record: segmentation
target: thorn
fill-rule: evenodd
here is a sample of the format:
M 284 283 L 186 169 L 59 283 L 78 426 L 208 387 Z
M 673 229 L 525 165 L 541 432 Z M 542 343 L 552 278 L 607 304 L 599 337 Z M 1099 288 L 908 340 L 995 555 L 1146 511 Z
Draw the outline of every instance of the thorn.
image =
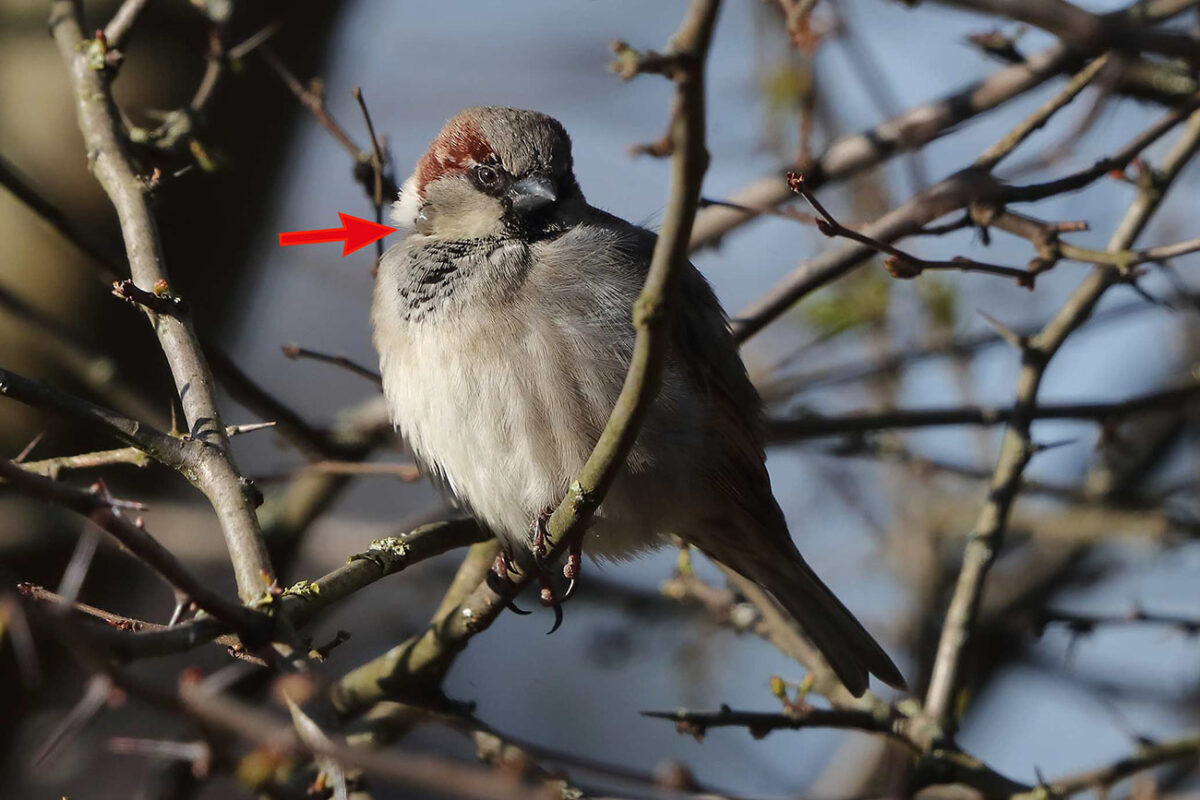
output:
M 1078 442 L 1079 438 L 1071 438 L 1045 443 L 1032 443 L 1032 453 L 1038 454 L 1065 446 L 1074 444 Z
M 16 463 L 21 463 L 27 458 L 46 435 L 46 430 L 43 430 L 35 436 L 29 442 L 15 457 L 13 460 Z
M 977 309 L 977 313 L 984 318 L 1003 340 L 1019 350 L 1024 351 L 1028 349 L 1028 337 L 1018 333 L 986 312 Z
M 188 596 L 180 592 L 181 593 L 177 593 L 175 606 L 171 616 L 166 627 L 174 627 L 181 621 L 191 602 Z
M 275 427 L 278 424 L 274 421 L 265 421 L 265 422 L 241 424 L 227 426 L 226 431 L 226 435 L 230 437 L 250 433 L 269 428 Z
M 1157 298 L 1152 295 L 1136 282 L 1137 275 L 1132 275 L 1126 284 L 1138 295 L 1152 305 L 1157 306 L 1165 306 L 1169 308 L 1169 302 Z

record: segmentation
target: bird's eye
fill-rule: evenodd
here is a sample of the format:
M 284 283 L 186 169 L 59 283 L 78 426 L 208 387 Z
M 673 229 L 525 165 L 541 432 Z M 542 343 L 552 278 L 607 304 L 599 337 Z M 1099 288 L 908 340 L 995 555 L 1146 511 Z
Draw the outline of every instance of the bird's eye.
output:
M 494 168 L 487 165 L 479 165 L 474 168 L 474 176 L 480 185 L 487 187 L 494 186 L 499 180 L 499 172 Z

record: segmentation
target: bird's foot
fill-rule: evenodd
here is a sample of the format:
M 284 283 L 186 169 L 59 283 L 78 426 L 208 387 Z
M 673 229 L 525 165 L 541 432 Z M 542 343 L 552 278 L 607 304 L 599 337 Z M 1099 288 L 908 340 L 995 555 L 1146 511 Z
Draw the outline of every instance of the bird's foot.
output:
M 500 594 L 512 589 L 516 582 L 510 574 L 515 570 L 508 552 L 503 549 L 495 558 L 488 577 L 490 581 L 503 582 L 502 586 L 493 585 L 492 588 Z M 531 612 L 525 610 L 516 605 L 515 601 L 510 599 L 506 604 L 506 608 L 519 615 L 529 615 Z

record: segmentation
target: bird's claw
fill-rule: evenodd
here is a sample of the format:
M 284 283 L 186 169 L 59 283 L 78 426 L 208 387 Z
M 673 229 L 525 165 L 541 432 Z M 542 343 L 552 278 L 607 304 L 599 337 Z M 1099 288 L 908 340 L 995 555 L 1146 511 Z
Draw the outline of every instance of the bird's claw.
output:
M 511 567 L 511 563 L 507 553 L 501 551 L 496 557 L 490 571 L 491 575 L 506 583 L 510 587 L 514 584 L 510 575 Z M 514 600 L 511 599 L 506 602 L 506 607 L 511 611 L 516 614 L 524 616 L 532 613 L 517 606 Z
M 506 604 L 506 608 L 515 614 L 523 616 L 530 615 L 532 612 L 523 609 L 516 605 L 515 601 L 509 600 Z
M 561 602 L 565 602 L 572 597 L 578 582 L 578 579 L 582 569 L 582 564 L 581 543 L 574 543 L 569 550 L 567 560 L 563 567 L 563 575 L 569 581 L 568 585 L 561 598 Z
M 564 618 L 561 601 L 555 595 L 554 590 L 547 577 L 543 577 L 539 597 L 543 606 L 553 608 L 555 620 L 551 628 L 546 635 L 552 634 L 560 628 Z

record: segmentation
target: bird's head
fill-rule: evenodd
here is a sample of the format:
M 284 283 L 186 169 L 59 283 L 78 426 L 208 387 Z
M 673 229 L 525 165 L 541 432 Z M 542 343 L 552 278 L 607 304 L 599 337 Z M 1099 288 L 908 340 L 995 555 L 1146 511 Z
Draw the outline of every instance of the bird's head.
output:
M 471 107 L 457 114 L 444 125 L 401 190 L 394 217 L 397 224 L 431 237 L 443 239 L 467 239 L 499 236 L 532 240 L 563 229 L 584 203 L 572 171 L 571 141 L 559 121 L 538 112 L 501 107 Z

